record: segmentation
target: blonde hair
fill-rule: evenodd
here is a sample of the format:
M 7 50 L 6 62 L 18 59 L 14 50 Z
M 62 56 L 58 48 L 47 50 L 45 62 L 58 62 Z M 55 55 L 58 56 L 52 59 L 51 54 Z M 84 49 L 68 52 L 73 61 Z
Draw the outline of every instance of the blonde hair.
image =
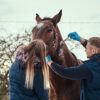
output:
M 25 54 L 28 54 L 28 58 L 26 62 L 26 72 L 25 85 L 26 87 L 32 89 L 33 88 L 34 78 L 35 73 L 34 72 L 34 64 L 35 62 L 34 61 L 36 57 L 39 57 L 41 61 L 41 64 L 43 76 L 44 88 L 47 88 L 48 80 L 49 79 L 48 76 L 48 68 L 45 60 L 46 54 L 46 47 L 45 43 L 41 40 L 35 39 L 37 40 L 33 40 L 30 44 L 29 42 L 29 45 L 23 48 Z

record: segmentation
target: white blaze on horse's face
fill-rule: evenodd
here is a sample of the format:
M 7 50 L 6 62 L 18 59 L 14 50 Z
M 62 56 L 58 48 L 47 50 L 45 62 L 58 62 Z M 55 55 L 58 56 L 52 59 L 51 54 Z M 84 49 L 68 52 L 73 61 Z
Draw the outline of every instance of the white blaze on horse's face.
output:
M 38 29 L 42 27 L 44 24 L 42 21 L 41 23 L 37 24 L 37 27 Z

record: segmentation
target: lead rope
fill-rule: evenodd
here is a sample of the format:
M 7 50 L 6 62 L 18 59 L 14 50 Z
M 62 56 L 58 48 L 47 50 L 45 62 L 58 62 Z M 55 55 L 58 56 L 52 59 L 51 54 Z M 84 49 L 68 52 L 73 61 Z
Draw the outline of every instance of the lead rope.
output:
M 65 40 L 60 41 L 60 45 L 63 45 L 64 42 L 70 38 L 68 37 L 64 39 Z

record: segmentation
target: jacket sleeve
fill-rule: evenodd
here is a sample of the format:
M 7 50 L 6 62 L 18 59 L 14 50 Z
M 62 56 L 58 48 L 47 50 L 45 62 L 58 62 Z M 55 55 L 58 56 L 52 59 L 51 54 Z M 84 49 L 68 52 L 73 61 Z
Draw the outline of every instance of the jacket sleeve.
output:
M 41 68 L 35 68 L 35 72 L 34 83 L 34 87 L 37 97 L 38 95 L 39 100 L 48 100 L 48 93 L 46 89 L 44 89 L 43 79 L 42 72 Z
M 80 80 L 84 79 L 91 80 L 92 76 L 92 74 L 88 68 L 83 64 L 79 66 L 75 66 L 67 68 L 65 68 L 62 66 L 53 62 L 51 65 L 51 68 L 55 73 L 64 78 L 72 79 L 73 80 Z
M 85 39 L 85 42 L 81 45 L 83 45 L 83 47 L 87 48 L 86 47 L 88 40 Z

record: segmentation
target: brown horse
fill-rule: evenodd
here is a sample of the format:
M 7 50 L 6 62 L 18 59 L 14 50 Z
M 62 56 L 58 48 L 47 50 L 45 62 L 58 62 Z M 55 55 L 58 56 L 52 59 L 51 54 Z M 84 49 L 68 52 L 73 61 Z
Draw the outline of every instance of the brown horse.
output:
M 62 10 L 52 18 L 47 18 L 41 19 L 39 15 L 37 13 L 36 16 L 37 25 L 33 28 L 32 33 L 32 38 L 35 39 L 40 39 L 44 41 L 46 43 L 47 47 L 48 55 L 50 55 L 53 61 L 57 63 L 66 67 L 70 67 L 73 66 L 78 65 L 78 61 L 77 60 L 68 49 L 65 43 L 62 44 L 64 45 L 60 45 L 60 43 L 63 39 L 58 28 L 57 23 L 60 21 L 62 13 Z M 80 81 L 66 79 L 62 78 L 57 75 L 50 69 L 49 68 L 50 85 L 49 96 L 49 100 L 79 100 L 79 98 L 80 92 L 79 94 L 80 88 Z

